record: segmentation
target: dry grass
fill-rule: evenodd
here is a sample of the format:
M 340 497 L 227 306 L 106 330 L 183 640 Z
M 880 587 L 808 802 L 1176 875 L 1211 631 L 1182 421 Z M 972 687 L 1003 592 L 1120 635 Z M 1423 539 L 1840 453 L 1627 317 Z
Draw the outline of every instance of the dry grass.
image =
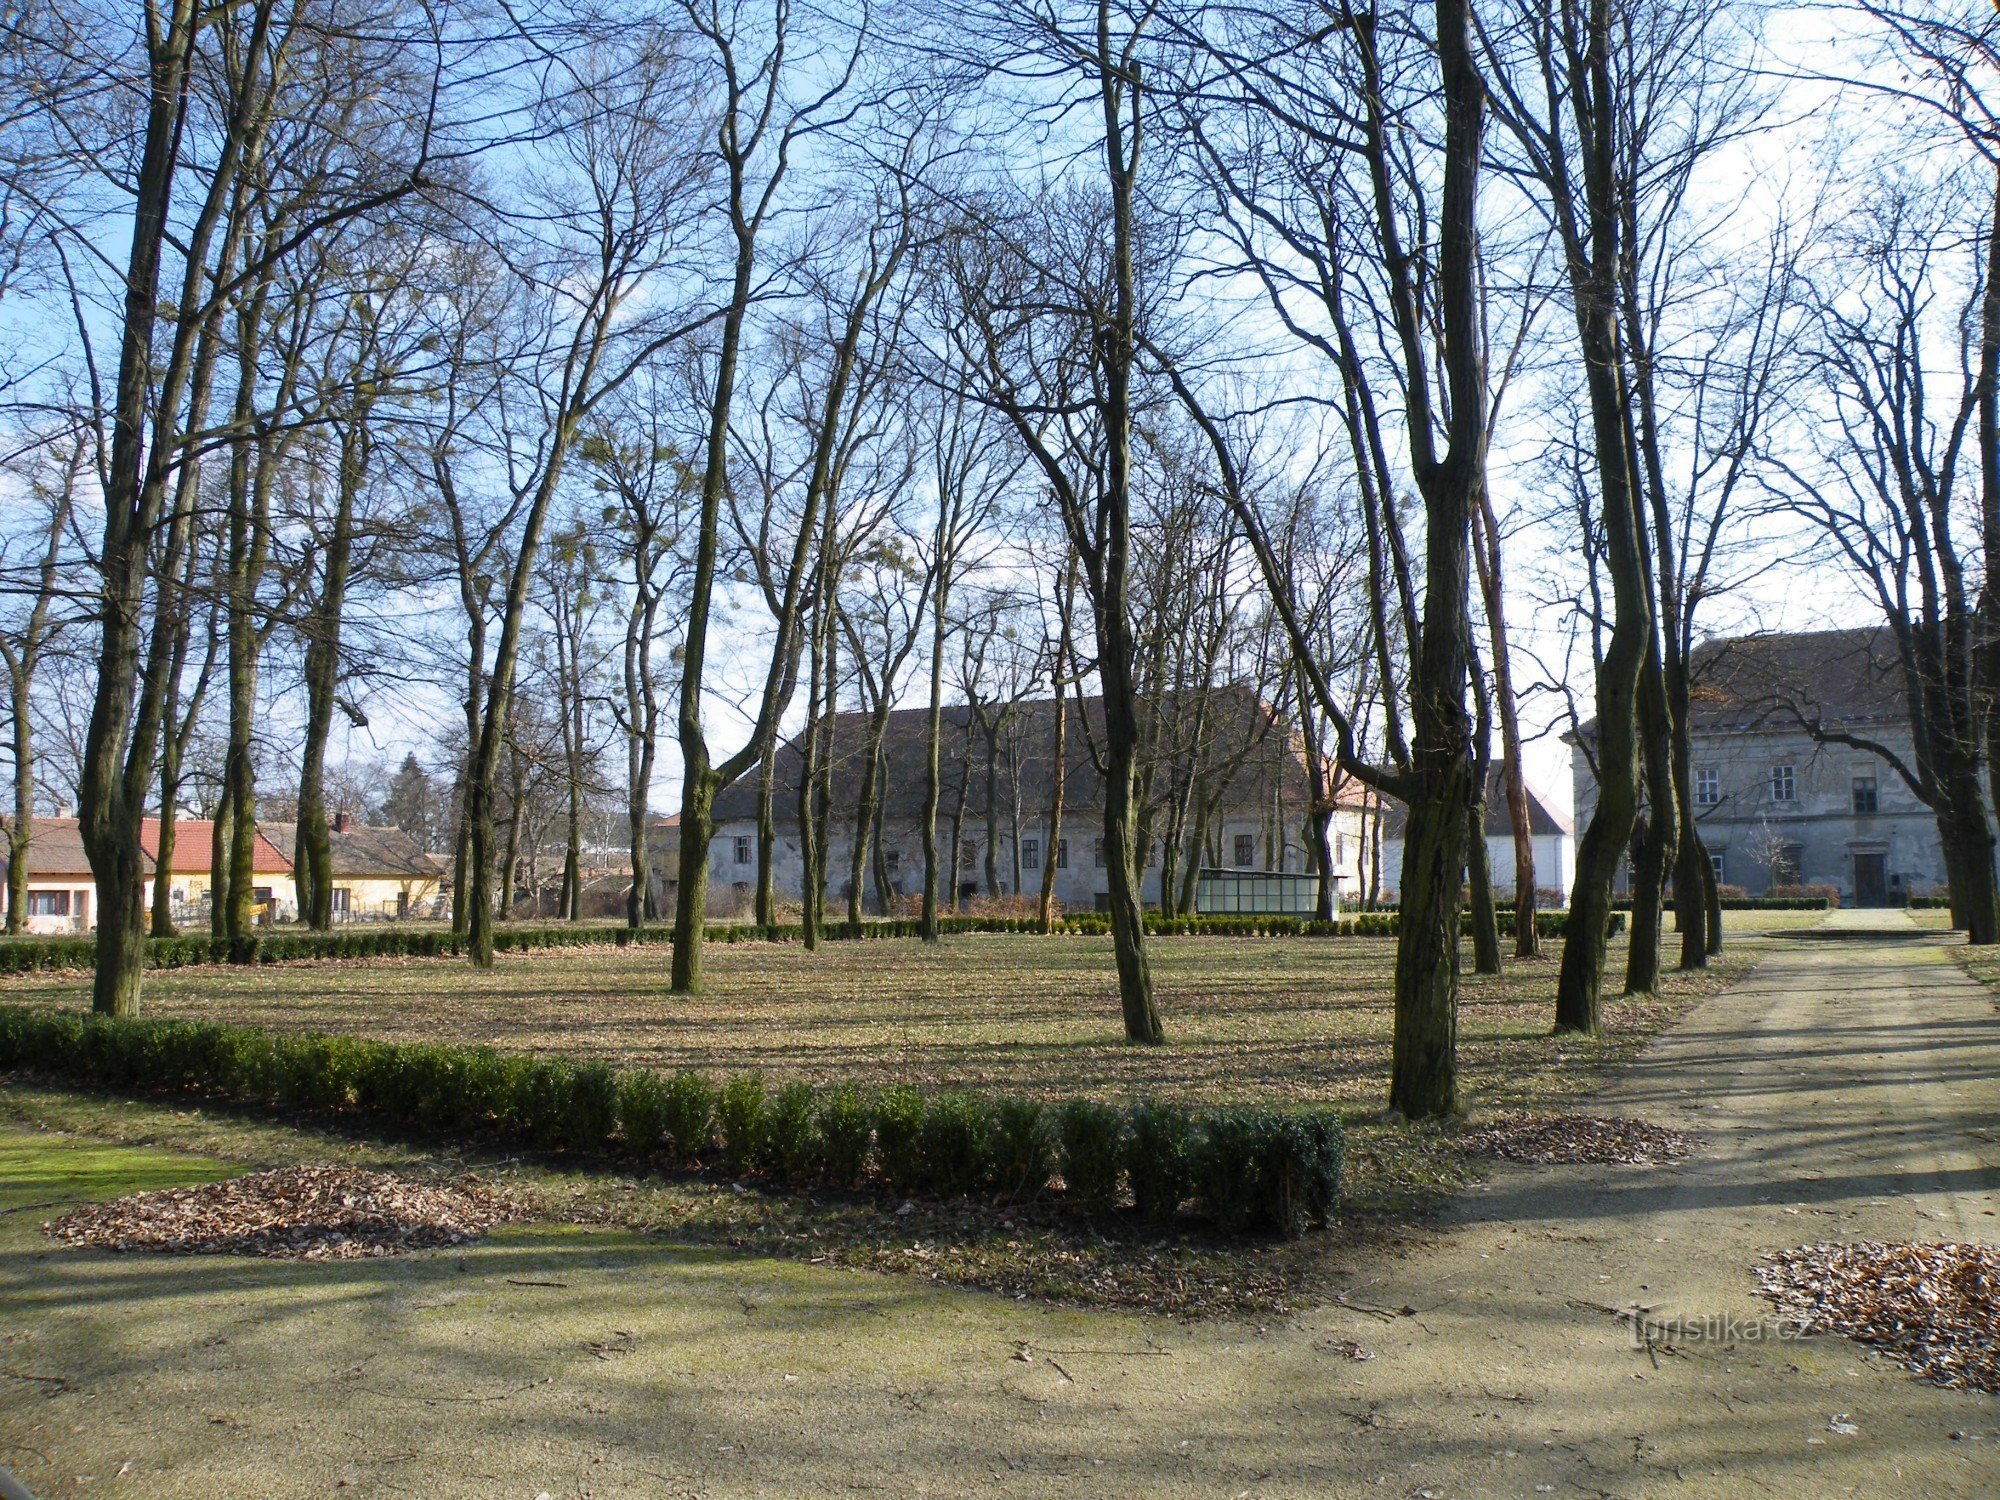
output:
M 1146 1307 L 1185 1315 L 1274 1313 L 1317 1297 L 1329 1254 L 1420 1218 L 1478 1170 L 1448 1130 L 1391 1126 L 1380 1115 L 1388 1083 L 1393 942 L 1373 939 L 1162 939 L 1151 947 L 1169 1044 L 1139 1049 L 1121 1042 L 1108 940 L 998 936 L 953 938 L 933 951 L 912 940 L 829 944 L 815 955 L 784 945 L 716 945 L 706 995 L 690 1000 L 667 994 L 664 950 L 592 949 L 503 955 L 490 973 L 448 959 L 167 971 L 148 978 L 147 1013 L 590 1055 L 627 1065 L 763 1070 L 772 1077 L 947 1084 L 1051 1096 L 1156 1094 L 1193 1103 L 1311 1101 L 1334 1105 L 1348 1121 L 1349 1168 L 1342 1221 L 1329 1241 L 1276 1246 L 1211 1240 L 1197 1230 L 1160 1235 L 1023 1207 L 945 1201 L 899 1215 L 893 1200 L 750 1192 L 698 1178 L 636 1179 L 557 1162 L 558 1178 L 509 1156 L 509 1184 L 551 1215 L 665 1233 L 676 1239 L 899 1272 L 1056 1300 Z M 1732 913 L 1729 956 L 1703 975 L 1669 974 L 1662 997 L 1607 1001 L 1605 1034 L 1592 1040 L 1549 1035 L 1557 954 L 1466 983 L 1460 1017 L 1463 1095 L 1475 1111 L 1562 1108 L 1694 1003 L 1740 976 L 1767 946 L 1763 934 L 1818 922 L 1815 913 Z M 227 1113 L 108 1099 L 15 1081 L 0 1096 L 0 1114 L 89 1135 L 160 1142 L 259 1165 L 318 1164 L 359 1149 L 369 1165 L 397 1166 L 403 1146 L 342 1146 L 338 1137 Z M 78 1006 L 88 999 L 83 976 L 28 975 L 0 980 L 0 1001 Z M 427 1165 L 488 1166 L 475 1143 L 415 1143 Z M 1608 973 L 1622 975 L 1626 948 L 1614 943 Z
M 669 994 L 663 948 L 550 950 L 503 955 L 484 973 L 455 960 L 379 960 L 248 969 L 200 968 L 159 972 L 147 981 L 146 1013 L 567 1054 L 658 1068 L 761 1069 L 774 1078 L 961 1086 L 1045 1096 L 1154 1094 L 1193 1103 L 1307 1101 L 1366 1106 L 1383 1097 L 1390 1058 L 1392 939 L 1161 939 L 1151 949 L 1169 1045 L 1137 1049 L 1122 1042 L 1108 939 L 1007 936 L 952 937 L 932 950 L 913 940 L 827 944 L 814 954 L 794 945 L 713 945 L 705 994 L 690 998 Z M 1616 1046 L 1634 1032 L 1650 1034 L 1678 1001 L 1713 988 L 1713 980 L 1672 977 L 1662 1002 L 1609 1001 L 1605 1043 L 1559 1042 L 1548 1036 L 1555 970 L 1552 956 L 1509 966 L 1501 978 L 1466 980 L 1461 1017 L 1461 1062 L 1469 1094 L 1509 1093 L 1524 1074 L 1584 1047 Z M 86 997 L 80 976 L 30 975 L 0 983 L 0 999 L 75 1005 Z M 1725 977 L 1740 971 L 1745 950 L 1718 970 Z M 1624 946 L 1614 944 L 1611 971 L 1623 971 Z

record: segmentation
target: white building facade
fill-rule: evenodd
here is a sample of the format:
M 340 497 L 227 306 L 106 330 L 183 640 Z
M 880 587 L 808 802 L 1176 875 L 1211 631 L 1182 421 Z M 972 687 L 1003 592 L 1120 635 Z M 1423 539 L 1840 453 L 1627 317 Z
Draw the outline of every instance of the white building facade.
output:
M 1899 670 L 1885 632 L 1871 629 L 1712 641 L 1699 648 L 1693 661 L 1694 703 L 1690 736 L 1696 822 L 1719 884 L 1756 896 L 1781 886 L 1835 886 L 1847 905 L 1901 905 L 1908 896 L 1943 892 L 1946 878 L 1934 814 L 1918 800 L 1892 762 L 1876 751 L 1829 741 L 1835 734 L 1877 745 L 1908 767 L 1915 761 Z M 1597 802 L 1597 781 L 1582 737 L 1572 745 L 1578 823 L 1586 821 Z
M 963 903 L 1039 895 L 1053 840 L 1055 896 L 1065 910 L 1098 910 L 1108 898 L 1109 876 L 1103 842 L 1102 783 L 1090 755 L 1089 735 L 1099 734 L 1096 699 L 1071 708 L 1060 829 L 1052 829 L 1053 702 L 1016 704 L 1008 729 L 988 735 L 962 705 L 945 709 L 946 753 L 936 826 L 941 899 Z M 1194 889 L 1191 867 L 1305 873 L 1315 862 L 1308 845 L 1309 784 L 1297 742 L 1284 725 L 1260 721 L 1253 738 L 1204 746 L 1200 759 L 1202 812 L 1184 819 L 1182 847 L 1199 856 L 1176 861 L 1175 888 Z M 892 712 L 879 763 L 879 829 L 869 831 L 860 875 L 864 911 L 879 915 L 884 886 L 893 912 L 921 899 L 925 870 L 922 834 L 927 718 L 923 709 Z M 709 855 L 709 914 L 719 920 L 749 915 L 758 879 L 757 788 L 748 778 L 719 796 Z M 835 721 L 833 795 L 827 822 L 826 896 L 831 916 L 843 913 L 852 882 L 854 845 L 867 757 L 865 715 L 841 714 Z M 796 786 L 804 761 L 796 739 L 781 749 L 774 767 L 772 879 L 780 899 L 796 903 L 805 883 Z M 1335 801 L 1328 833 L 1337 889 L 1349 895 L 1362 889 L 1377 818 L 1356 787 Z M 1148 905 L 1162 906 L 1173 771 L 1156 765 L 1146 820 L 1150 833 L 1141 896 Z M 675 866 L 667 851 L 679 829 L 662 826 L 654 866 L 670 882 Z

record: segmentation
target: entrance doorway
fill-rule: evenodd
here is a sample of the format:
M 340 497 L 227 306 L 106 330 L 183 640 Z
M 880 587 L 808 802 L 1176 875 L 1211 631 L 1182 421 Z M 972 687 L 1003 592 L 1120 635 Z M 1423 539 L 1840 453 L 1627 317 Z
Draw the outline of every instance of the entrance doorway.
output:
M 1858 852 L 1853 853 L 1855 900 L 1859 907 L 1880 907 L 1888 904 L 1886 869 L 1886 855 L 1882 852 Z

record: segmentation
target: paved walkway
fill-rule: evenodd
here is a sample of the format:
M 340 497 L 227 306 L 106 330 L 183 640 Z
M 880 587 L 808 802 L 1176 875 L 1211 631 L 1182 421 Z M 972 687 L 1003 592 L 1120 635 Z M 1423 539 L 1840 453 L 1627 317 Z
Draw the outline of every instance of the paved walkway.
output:
M 1466 1204 L 1459 1232 L 1383 1279 L 1377 1299 L 1420 1309 L 1377 1333 L 1380 1358 L 1356 1384 L 1411 1445 L 1453 1455 L 1447 1492 L 1522 1493 L 1553 1482 L 1558 1492 L 1925 1495 L 2000 1495 L 2000 1398 L 1936 1391 L 1839 1339 L 1751 1340 L 1769 1309 L 1753 1296 L 1749 1267 L 1764 1250 L 1832 1240 L 1995 1240 L 2000 1213 L 2000 1023 L 1993 996 L 1952 963 L 1939 933 L 1918 931 L 1901 912 L 1843 912 L 1786 940 L 1745 982 L 1705 1003 L 1589 1106 L 1699 1132 L 1706 1149 L 1677 1168 L 1506 1169 Z M 1715 1332 L 1649 1356 L 1617 1312 L 1636 1307 Z M 1422 1462 L 1404 1457 L 1405 1472 L 1422 1486 Z
M 0 1220 L 0 1351 L 9 1370 L 73 1380 L 73 1392 L 0 1390 L 0 1456 L 48 1495 L 756 1495 L 1681 1495 L 2000 1495 L 2000 1398 L 1936 1390 L 1840 1339 L 1772 1341 L 1749 1271 L 1761 1251 L 1823 1240 L 1995 1238 L 2000 1032 L 1994 1000 L 1900 914 L 1845 914 L 1784 942 L 1746 982 L 1706 1003 L 1591 1106 L 1698 1131 L 1706 1149 L 1676 1168 L 1505 1168 L 1463 1203 L 1454 1226 L 1356 1266 L 1349 1301 L 1264 1329 L 1054 1310 L 881 1278 L 662 1249 L 620 1237 L 512 1230 L 462 1255 L 323 1267 L 51 1255 L 20 1219 Z M 1620 1315 L 1636 1305 L 1716 1332 L 1649 1353 Z

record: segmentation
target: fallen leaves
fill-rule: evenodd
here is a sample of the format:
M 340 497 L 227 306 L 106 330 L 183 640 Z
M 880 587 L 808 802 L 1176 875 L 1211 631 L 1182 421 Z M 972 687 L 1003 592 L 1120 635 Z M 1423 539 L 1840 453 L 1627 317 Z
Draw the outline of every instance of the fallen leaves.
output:
M 1865 1242 L 1806 1246 L 1767 1254 L 1755 1271 L 1759 1293 L 1773 1303 L 1786 1321 L 1805 1333 L 1832 1332 L 1886 1351 L 1906 1368 L 1942 1386 L 2000 1393 L 2000 1248 L 1979 1244 Z
M 316 1260 L 377 1257 L 468 1242 L 514 1214 L 513 1206 L 494 1190 L 470 1180 L 438 1181 L 337 1167 L 289 1167 L 199 1186 L 142 1192 L 81 1208 L 43 1227 L 53 1237 L 69 1245 L 182 1254 L 235 1254 Z
M 1537 1165 L 1576 1163 L 1646 1165 L 1683 1159 L 1699 1149 L 1699 1139 L 1686 1133 L 1631 1118 L 1518 1112 L 1499 1115 L 1459 1136 L 1459 1144 L 1466 1152 Z

